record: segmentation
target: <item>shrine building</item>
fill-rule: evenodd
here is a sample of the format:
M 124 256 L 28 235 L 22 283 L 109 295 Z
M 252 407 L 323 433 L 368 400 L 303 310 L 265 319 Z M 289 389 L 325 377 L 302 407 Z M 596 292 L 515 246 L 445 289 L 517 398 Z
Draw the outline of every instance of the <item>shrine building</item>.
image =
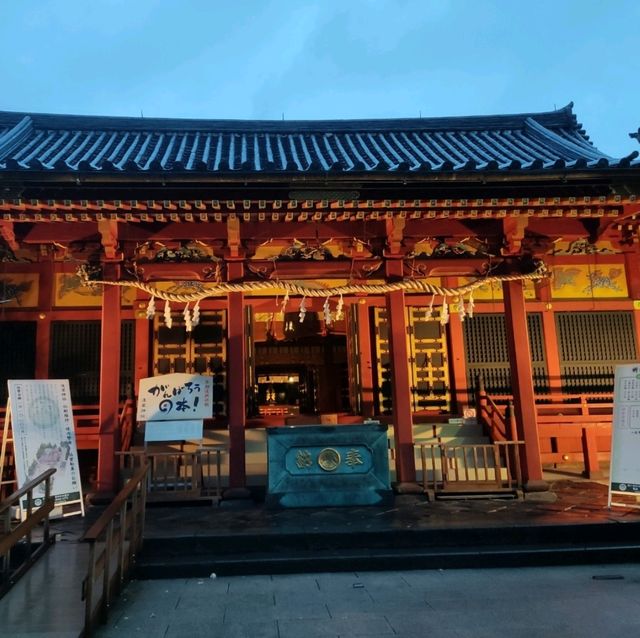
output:
M 640 358 L 640 163 L 637 150 L 622 158 L 609 157 L 593 145 L 569 105 L 557 111 L 511 115 L 375 120 L 259 121 L 131 118 L 0 112 L 0 405 L 7 404 L 6 379 L 69 379 L 81 462 L 95 464 L 97 490 L 112 491 L 117 485 L 117 452 L 137 436 L 122 437 L 127 400 L 135 400 L 139 379 L 179 371 L 213 376 L 214 418 L 206 422 L 207 437 L 228 446 L 225 482 L 238 489 L 259 480 L 264 429 L 293 424 L 343 425 L 373 419 L 388 424 L 394 477 L 398 485 L 414 484 L 420 472 L 419 441 L 441 442 L 475 424 L 489 441 L 519 441 L 523 489 L 544 489 L 544 464 L 581 463 L 593 473 L 608 458 L 614 366 Z M 542 408 L 554 404 L 553 419 Z

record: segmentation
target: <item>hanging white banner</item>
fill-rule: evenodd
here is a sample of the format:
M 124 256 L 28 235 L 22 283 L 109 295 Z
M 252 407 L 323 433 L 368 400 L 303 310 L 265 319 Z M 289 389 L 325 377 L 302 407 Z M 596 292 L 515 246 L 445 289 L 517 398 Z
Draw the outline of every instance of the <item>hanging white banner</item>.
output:
M 69 384 L 68 380 L 8 380 L 8 386 L 15 455 L 16 471 L 19 488 L 52 467 L 57 471 L 52 477 L 51 493 L 57 506 L 82 501 L 82 493 Z M 41 506 L 44 495 L 44 482 L 34 492 L 34 506 Z M 22 508 L 26 508 L 26 497 L 21 503 Z
M 633 494 L 640 494 L 640 364 L 616 365 L 614 387 L 614 402 L 612 432 L 609 497 L 609 505 L 611 505 L 611 492 Z

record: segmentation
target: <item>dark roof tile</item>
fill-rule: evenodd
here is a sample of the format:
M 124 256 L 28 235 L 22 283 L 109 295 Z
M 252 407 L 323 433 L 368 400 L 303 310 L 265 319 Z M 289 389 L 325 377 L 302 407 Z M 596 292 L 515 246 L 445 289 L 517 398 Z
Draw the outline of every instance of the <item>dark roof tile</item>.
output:
M 571 105 L 557 111 L 531 114 L 418 119 L 287 121 L 182 120 L 57 115 L 0 112 L 0 171 L 81 172 L 171 174 L 177 175 L 198 172 L 218 174 L 292 174 L 319 175 L 336 172 L 360 174 L 382 173 L 399 174 L 424 171 L 455 172 L 548 170 L 624 167 L 639 164 L 636 153 L 621 159 L 611 158 L 594 147 L 574 115 Z

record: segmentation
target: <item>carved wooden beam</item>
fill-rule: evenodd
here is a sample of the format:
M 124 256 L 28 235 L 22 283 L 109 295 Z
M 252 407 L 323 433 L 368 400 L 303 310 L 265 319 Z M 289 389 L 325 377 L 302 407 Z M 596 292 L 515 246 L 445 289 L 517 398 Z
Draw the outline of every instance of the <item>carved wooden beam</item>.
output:
M 111 220 L 100 220 L 98 223 L 98 227 L 101 237 L 101 241 L 104 251 L 106 260 L 113 261 L 121 259 L 122 255 L 118 251 L 118 222 Z

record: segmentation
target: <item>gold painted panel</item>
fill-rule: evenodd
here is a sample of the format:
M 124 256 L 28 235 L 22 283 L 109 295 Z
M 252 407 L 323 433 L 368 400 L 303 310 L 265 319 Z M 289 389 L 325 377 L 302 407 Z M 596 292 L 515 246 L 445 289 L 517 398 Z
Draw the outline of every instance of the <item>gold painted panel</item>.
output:
M 474 290 L 473 295 L 475 301 L 499 301 L 503 300 L 503 291 L 501 282 L 487 282 Z M 525 280 L 524 287 L 524 295 L 525 299 L 536 299 L 536 294 L 535 283 L 531 280 Z M 475 279 L 464 278 L 460 278 L 460 285 L 464 285 L 476 281 Z
M 0 303 L 2 308 L 30 308 L 37 307 L 38 303 L 39 287 L 39 278 L 38 274 L 32 273 L 13 273 L 0 275 Z
M 76 274 L 64 273 L 56 273 L 54 283 L 55 296 L 54 305 L 57 307 L 100 307 L 102 304 L 102 292 L 101 288 L 96 288 L 83 286 L 80 279 Z M 121 302 L 122 306 L 132 306 L 136 296 L 136 292 L 135 288 L 129 287 L 122 287 L 121 292 Z
M 628 292 L 624 264 L 617 264 L 577 265 L 557 266 L 552 268 L 553 276 L 551 283 L 552 297 L 556 299 L 605 298 L 628 298 Z

